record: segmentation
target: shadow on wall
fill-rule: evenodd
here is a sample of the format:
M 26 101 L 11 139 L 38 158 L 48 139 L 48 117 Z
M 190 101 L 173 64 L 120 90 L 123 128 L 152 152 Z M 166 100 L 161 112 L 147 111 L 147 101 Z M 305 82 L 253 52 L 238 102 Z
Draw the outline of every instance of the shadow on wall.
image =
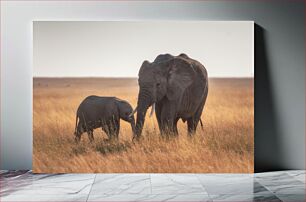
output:
M 275 100 L 273 94 L 272 78 L 269 66 L 269 62 L 266 48 L 267 33 L 265 29 L 259 25 L 255 24 L 255 92 L 255 116 L 255 125 L 254 129 L 255 139 L 255 172 L 261 172 L 278 170 L 282 170 L 280 159 L 282 159 L 282 156 L 280 148 L 279 131 L 277 116 L 275 106 Z

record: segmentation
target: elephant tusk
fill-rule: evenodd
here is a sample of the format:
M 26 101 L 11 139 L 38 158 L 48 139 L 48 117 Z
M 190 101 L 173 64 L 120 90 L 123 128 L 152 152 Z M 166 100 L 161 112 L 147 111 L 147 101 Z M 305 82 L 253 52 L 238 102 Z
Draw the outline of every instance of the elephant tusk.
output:
M 151 111 L 149 117 L 153 117 L 152 116 L 155 110 L 155 103 L 153 103 L 152 106 Z
M 136 112 L 137 110 L 137 106 L 129 116 L 130 119 Z

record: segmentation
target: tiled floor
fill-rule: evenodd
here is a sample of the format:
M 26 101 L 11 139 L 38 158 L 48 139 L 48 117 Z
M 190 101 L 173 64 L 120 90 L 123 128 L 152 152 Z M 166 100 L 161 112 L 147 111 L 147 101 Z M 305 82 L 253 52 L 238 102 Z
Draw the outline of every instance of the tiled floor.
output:
M 1 171 L 0 192 L 0 201 L 59 201 L 63 202 L 67 201 L 155 201 L 229 201 L 288 201 L 296 202 L 305 201 L 305 171 L 295 171 L 297 170 L 252 174 L 33 174 L 28 171 Z

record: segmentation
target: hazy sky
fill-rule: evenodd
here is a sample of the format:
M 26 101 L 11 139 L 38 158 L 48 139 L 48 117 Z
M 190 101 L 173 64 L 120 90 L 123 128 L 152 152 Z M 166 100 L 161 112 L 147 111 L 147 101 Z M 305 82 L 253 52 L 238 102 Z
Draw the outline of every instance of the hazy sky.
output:
M 254 35 L 253 22 L 239 21 L 234 22 L 230 21 L 155 21 L 125 22 L 115 21 L 111 22 L 101 21 L 95 21 L 91 22 L 85 21 L 35 21 L 33 29 L 33 48 L 34 70 L 33 75 L 36 77 L 76 77 L 88 76 L 99 77 L 137 77 L 139 68 L 144 60 L 148 60 L 152 62 L 156 56 L 162 53 L 169 53 L 173 55 L 177 55 L 185 52 L 188 56 L 201 62 L 206 68 L 210 77 L 253 77 L 254 73 Z

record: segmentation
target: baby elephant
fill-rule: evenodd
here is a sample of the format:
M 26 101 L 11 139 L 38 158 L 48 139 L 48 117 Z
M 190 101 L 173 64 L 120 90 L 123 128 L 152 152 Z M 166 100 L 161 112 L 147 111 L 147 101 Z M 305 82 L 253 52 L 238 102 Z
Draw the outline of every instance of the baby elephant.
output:
M 115 97 L 101 97 L 92 95 L 85 98 L 81 103 L 78 108 L 76 116 L 75 137 L 76 142 L 80 141 L 82 133 L 87 132 L 90 142 L 94 140 L 93 134 L 93 130 L 97 128 L 101 127 L 103 131 L 107 134 L 108 138 L 110 139 L 114 137 L 117 139 L 119 134 L 120 126 L 120 118 L 130 123 L 134 135 L 135 129 L 135 123 L 134 116 L 130 116 L 133 111 L 132 106 L 126 101 L 119 99 Z

